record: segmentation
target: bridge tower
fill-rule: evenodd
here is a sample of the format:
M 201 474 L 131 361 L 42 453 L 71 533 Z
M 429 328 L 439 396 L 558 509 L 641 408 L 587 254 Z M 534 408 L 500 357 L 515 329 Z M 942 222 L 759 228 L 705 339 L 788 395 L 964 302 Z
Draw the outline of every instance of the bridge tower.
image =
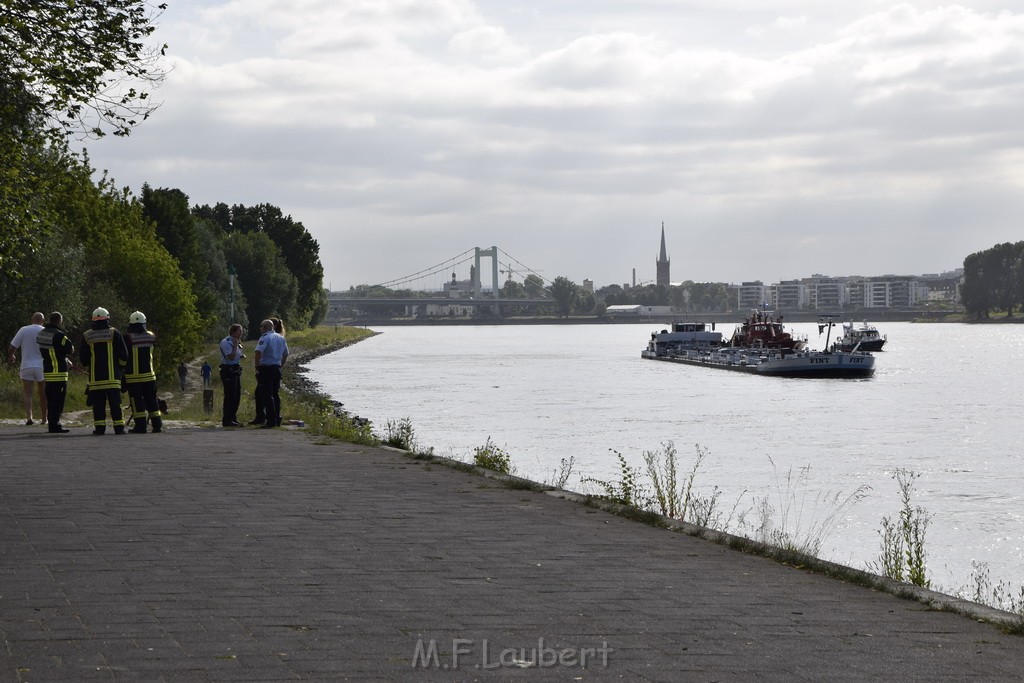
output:
M 473 284 L 474 297 L 477 301 L 481 299 L 480 261 L 481 257 L 490 257 L 492 260 L 492 288 L 495 301 L 499 300 L 499 279 L 498 250 L 496 246 L 493 246 L 489 249 L 475 248 L 475 265 L 472 278 Z

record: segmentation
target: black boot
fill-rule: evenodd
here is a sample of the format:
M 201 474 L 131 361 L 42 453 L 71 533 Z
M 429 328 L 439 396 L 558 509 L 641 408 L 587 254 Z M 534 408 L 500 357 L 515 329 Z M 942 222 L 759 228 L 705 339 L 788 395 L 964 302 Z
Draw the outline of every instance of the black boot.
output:
M 158 433 L 162 431 L 162 417 L 153 417 L 149 419 L 151 419 L 152 427 L 152 433 Z
M 91 433 L 94 435 L 104 435 L 105 433 L 105 426 L 95 426 L 94 429 L 95 430 Z
M 135 418 L 133 428 L 131 429 L 131 433 L 146 433 L 146 418 Z
M 122 424 L 118 426 L 114 426 L 114 434 L 117 435 L 123 435 L 127 432 L 125 432 L 125 428 Z

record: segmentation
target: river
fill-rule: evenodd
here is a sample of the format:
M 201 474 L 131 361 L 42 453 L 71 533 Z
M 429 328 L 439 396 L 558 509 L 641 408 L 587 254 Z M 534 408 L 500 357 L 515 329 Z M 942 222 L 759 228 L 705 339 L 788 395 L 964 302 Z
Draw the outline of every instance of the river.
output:
M 562 459 L 572 457 L 575 467 L 566 488 L 599 492 L 588 478 L 618 482 L 618 452 L 634 467 L 644 467 L 643 453 L 674 442 L 684 475 L 692 467 L 698 446 L 707 453 L 695 477 L 695 487 L 706 496 L 718 495 L 718 507 L 734 533 L 741 520 L 748 526 L 765 499 L 776 509 L 776 525 L 787 508 L 786 530 L 794 534 L 820 523 L 861 486 L 868 493 L 862 501 L 842 508 L 834 530 L 822 542 L 820 556 L 862 570 L 879 557 L 882 517 L 897 518 L 901 492 L 893 476 L 898 467 L 917 473 L 911 503 L 927 512 L 928 574 L 935 589 L 973 591 L 972 563 L 987 563 L 992 582 L 1006 582 L 1015 592 L 1024 581 L 1024 512 L 1022 508 L 1021 417 L 1024 413 L 1024 326 L 887 323 L 879 329 L 890 339 L 885 351 L 877 354 L 875 376 L 864 380 L 826 380 L 773 378 L 643 360 L 639 354 L 657 324 L 379 327 L 379 335 L 309 363 L 309 377 L 353 413 L 372 420 L 379 434 L 387 422 L 410 419 L 418 445 L 467 462 L 488 437 L 510 454 L 516 474 L 538 481 L 552 481 Z M 825 346 L 815 324 L 792 324 L 816 349 Z

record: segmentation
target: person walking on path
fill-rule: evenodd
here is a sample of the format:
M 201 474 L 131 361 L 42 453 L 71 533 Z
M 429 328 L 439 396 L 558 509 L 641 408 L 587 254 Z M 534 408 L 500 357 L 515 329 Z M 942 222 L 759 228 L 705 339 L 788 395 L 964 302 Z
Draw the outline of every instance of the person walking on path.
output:
M 241 344 L 242 326 L 236 323 L 229 327 L 228 335 L 219 344 L 221 358 L 220 375 L 223 387 L 222 427 L 239 427 L 243 426 L 237 421 L 237 411 L 239 407 L 241 395 L 241 360 L 245 358 Z
M 9 344 L 9 362 L 12 366 L 16 360 L 16 353 L 20 348 L 21 354 L 21 359 L 19 375 L 23 383 L 23 399 L 26 417 L 26 425 L 33 425 L 33 389 L 37 387 L 39 397 L 40 413 L 40 419 L 45 420 L 47 416 L 47 403 L 43 373 L 43 362 L 37 343 L 37 335 L 43 329 L 44 315 L 40 312 L 36 312 L 31 317 L 31 323 L 19 329 Z
M 94 425 L 93 435 L 104 435 L 106 428 L 106 406 L 109 402 L 112 422 L 115 434 L 125 434 L 125 426 L 121 405 L 121 382 L 128 357 L 127 347 L 121 333 L 110 325 L 109 313 L 105 308 L 99 307 L 92 312 L 92 328 L 84 334 L 84 343 L 81 352 L 82 365 L 89 370 L 88 399 L 93 409 Z
M 187 365 L 183 362 L 181 362 L 178 367 L 178 373 L 181 391 L 182 390 L 183 392 L 186 388 L 186 383 L 188 371 Z
M 147 318 L 141 311 L 135 311 L 129 318 L 129 324 L 125 336 L 129 352 L 125 375 L 125 381 L 131 400 L 133 425 L 131 433 L 146 433 L 148 419 L 152 432 L 157 433 L 162 432 L 162 417 L 159 407 L 157 395 L 154 350 L 157 336 L 146 328 Z
M 208 388 L 212 386 L 212 368 L 207 361 L 205 361 L 201 367 L 201 374 L 204 388 Z
M 43 363 L 43 372 L 47 410 L 46 416 L 49 433 L 69 433 L 69 429 L 63 427 L 60 422 L 66 398 L 69 365 L 68 356 L 75 351 L 73 344 L 62 328 L 63 318 L 60 312 L 51 312 L 47 323 L 37 335 L 37 344 Z
M 260 327 L 262 334 L 256 346 L 255 359 L 258 386 L 257 399 L 262 402 L 264 416 L 266 421 L 262 428 L 280 427 L 281 423 L 281 406 L 279 393 L 282 374 L 282 368 L 288 357 L 288 349 L 285 337 L 274 330 L 274 323 L 270 320 L 263 320 Z

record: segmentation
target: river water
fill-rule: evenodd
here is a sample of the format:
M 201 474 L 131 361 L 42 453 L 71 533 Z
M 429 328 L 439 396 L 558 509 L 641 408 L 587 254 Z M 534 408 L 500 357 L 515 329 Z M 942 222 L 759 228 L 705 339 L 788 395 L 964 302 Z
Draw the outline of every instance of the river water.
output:
M 862 570 L 879 557 L 882 517 L 897 518 L 901 492 L 893 476 L 898 467 L 918 473 L 911 501 L 931 516 L 927 529 L 928 575 L 938 590 L 973 590 L 972 563 L 987 563 L 993 582 L 1006 581 L 1015 592 L 1024 581 L 1021 420 L 1024 411 L 1024 326 L 887 323 L 879 329 L 890 339 L 885 351 L 877 354 L 875 377 L 859 380 L 773 378 L 645 360 L 638 355 L 657 324 L 379 327 L 379 335 L 309 363 L 310 377 L 354 414 L 371 419 L 380 434 L 388 421 L 410 419 L 418 446 L 466 461 L 489 438 L 510 454 L 515 473 L 537 481 L 552 481 L 563 457 L 575 460 L 567 489 L 601 492 L 586 478 L 619 481 L 618 452 L 634 467 L 644 467 L 643 453 L 674 442 L 683 474 L 691 469 L 698 447 L 707 452 L 694 481 L 704 496 L 718 494 L 718 507 L 734 533 L 740 523 L 750 524 L 765 499 L 775 508 L 777 527 L 786 509 L 785 530 L 800 535 L 840 510 L 835 529 L 822 540 L 820 556 Z M 807 336 L 813 349 L 825 346 L 815 324 L 792 324 L 791 329 Z M 870 487 L 863 501 L 840 508 L 838 503 L 862 487 Z

